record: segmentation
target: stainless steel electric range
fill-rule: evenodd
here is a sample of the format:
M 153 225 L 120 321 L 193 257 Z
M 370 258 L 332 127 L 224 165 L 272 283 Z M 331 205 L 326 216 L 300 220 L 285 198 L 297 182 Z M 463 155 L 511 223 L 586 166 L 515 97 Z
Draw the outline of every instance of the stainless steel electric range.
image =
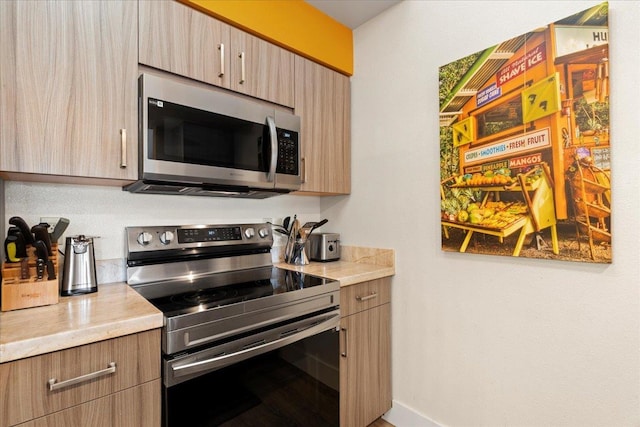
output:
M 280 269 L 272 265 L 271 250 L 273 238 L 269 224 L 211 225 L 126 227 L 127 283 L 165 314 L 162 336 L 163 426 L 183 426 L 246 425 L 273 426 L 339 426 L 339 282 L 298 272 Z

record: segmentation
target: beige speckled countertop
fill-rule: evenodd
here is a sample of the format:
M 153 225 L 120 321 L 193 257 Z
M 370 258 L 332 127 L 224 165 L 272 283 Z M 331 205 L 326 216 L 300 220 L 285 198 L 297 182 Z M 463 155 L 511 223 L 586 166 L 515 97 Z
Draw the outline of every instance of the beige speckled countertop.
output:
M 161 327 L 163 323 L 163 314 L 125 283 L 100 284 L 97 292 L 81 296 L 61 297 L 58 304 L 4 312 L 0 312 L 0 363 L 60 350 Z
M 276 265 L 277 267 L 290 270 L 299 271 L 340 281 L 340 286 L 347 286 L 362 282 L 395 275 L 395 255 L 393 250 L 389 249 L 380 249 L 346 246 L 341 247 L 341 257 L 339 261 L 325 262 L 313 262 L 304 266 L 291 265 L 283 262 Z

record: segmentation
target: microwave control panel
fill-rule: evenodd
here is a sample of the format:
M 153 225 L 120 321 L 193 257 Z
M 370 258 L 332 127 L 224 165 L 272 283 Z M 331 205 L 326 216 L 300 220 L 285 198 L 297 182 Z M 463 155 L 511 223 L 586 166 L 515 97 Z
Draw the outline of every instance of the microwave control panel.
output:
M 278 156 L 276 169 L 276 173 L 292 175 L 298 175 L 299 161 L 298 133 L 293 131 L 277 129 L 278 145 Z

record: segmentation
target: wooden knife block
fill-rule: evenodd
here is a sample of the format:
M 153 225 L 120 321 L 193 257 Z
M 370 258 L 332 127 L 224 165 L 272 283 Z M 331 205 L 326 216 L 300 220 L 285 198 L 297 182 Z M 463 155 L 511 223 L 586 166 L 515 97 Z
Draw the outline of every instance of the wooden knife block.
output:
M 55 242 L 52 246 L 52 251 L 54 255 L 50 257 L 53 262 L 56 275 L 56 279 L 52 280 L 37 280 L 37 270 L 36 268 L 37 258 L 34 247 L 28 245 L 27 249 L 29 272 L 29 276 L 26 280 L 21 278 L 21 263 L 11 263 L 7 262 L 2 265 L 2 282 L 0 286 L 0 311 L 7 311 L 25 308 L 55 304 L 59 302 L 59 284 L 58 279 L 59 275 L 58 260 L 58 246 Z M 45 265 L 44 277 L 47 278 L 47 270 Z

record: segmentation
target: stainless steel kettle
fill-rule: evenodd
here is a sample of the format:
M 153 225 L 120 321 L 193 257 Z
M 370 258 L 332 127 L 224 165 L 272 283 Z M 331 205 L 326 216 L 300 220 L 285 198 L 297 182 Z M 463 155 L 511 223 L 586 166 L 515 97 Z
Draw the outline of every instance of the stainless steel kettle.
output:
M 93 240 L 96 237 L 89 237 L 82 235 L 66 237 L 63 275 L 60 284 L 60 295 L 65 296 L 95 292 L 98 290 L 97 281 Z

